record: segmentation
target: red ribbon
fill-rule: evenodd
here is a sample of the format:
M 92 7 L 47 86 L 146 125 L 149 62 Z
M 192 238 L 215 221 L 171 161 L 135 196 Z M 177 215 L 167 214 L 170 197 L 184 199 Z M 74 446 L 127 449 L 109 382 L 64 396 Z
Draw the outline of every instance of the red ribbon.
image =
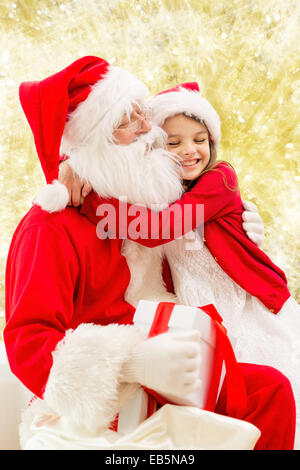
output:
M 245 383 L 239 365 L 236 360 L 232 347 L 225 328 L 222 324 L 222 318 L 217 311 L 215 307 L 211 304 L 198 308 L 207 314 L 215 324 L 216 330 L 216 344 L 213 369 L 207 402 L 204 410 L 214 411 L 216 404 L 223 362 L 225 363 L 226 371 L 227 390 L 226 413 L 230 416 L 235 416 L 237 412 L 243 412 L 246 407 L 247 396 Z M 167 332 L 169 322 L 175 303 L 167 302 L 161 302 L 158 305 L 148 337 L 150 337 Z M 153 390 L 143 387 L 149 393 L 148 413 L 148 417 L 153 414 L 154 406 L 153 398 L 161 405 L 168 403 L 163 397 Z
M 155 315 L 149 332 L 148 335 L 149 338 L 166 332 L 168 331 L 168 326 L 169 322 L 175 303 L 167 302 L 160 302 L 157 307 Z
M 226 329 L 222 324 L 223 319 L 219 314 L 213 304 L 198 307 L 198 308 L 208 314 L 213 321 L 216 327 L 216 348 L 215 353 L 213 373 L 211 381 L 211 388 L 205 410 L 206 409 L 214 411 L 216 403 L 219 382 L 222 369 L 222 364 L 224 359 L 226 371 L 227 392 L 226 399 L 226 413 L 230 416 L 235 416 L 245 411 L 247 403 L 247 394 L 244 379 L 239 365 L 237 361 L 230 341 L 227 335 Z

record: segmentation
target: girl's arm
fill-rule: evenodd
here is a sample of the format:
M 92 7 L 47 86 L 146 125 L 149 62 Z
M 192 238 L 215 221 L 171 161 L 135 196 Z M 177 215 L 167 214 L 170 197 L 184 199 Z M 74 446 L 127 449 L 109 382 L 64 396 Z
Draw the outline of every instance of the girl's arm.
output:
M 88 183 L 81 180 L 69 165 L 66 159 L 61 158 L 59 177 L 61 183 L 65 184 L 69 192 L 70 198 L 69 205 L 78 206 L 82 203 L 85 197 L 92 191 L 92 187 Z M 244 211 L 242 215 L 244 223 L 243 227 L 247 235 L 257 246 L 261 247 L 264 240 L 264 225 L 255 205 L 248 202 L 243 203 Z M 143 211 L 143 218 L 144 222 L 153 218 L 153 225 L 158 225 L 157 232 L 152 236 L 153 242 L 147 246 L 156 246 L 176 238 L 176 233 L 170 238 L 168 238 L 168 227 L 164 234 L 166 238 L 162 239 L 161 232 L 159 226 L 162 221 L 166 224 L 166 218 L 168 221 L 168 215 L 177 208 L 177 217 L 180 217 L 180 205 L 177 207 L 175 203 L 169 206 L 169 210 L 165 211 L 160 217 L 161 220 L 157 220 L 157 214 L 153 211 L 148 212 L 148 218 Z M 140 206 L 126 204 L 110 199 L 109 201 L 102 199 L 103 204 L 107 203 L 115 205 L 115 213 L 118 218 L 121 210 L 127 221 L 132 221 L 134 214 L 138 214 Z M 113 235 L 117 238 L 130 238 L 131 233 L 128 234 L 126 228 L 124 233 L 124 227 L 120 229 L 120 225 L 116 224 Z M 197 194 L 192 191 L 188 193 L 189 197 L 192 197 L 192 202 L 186 202 L 191 205 L 197 197 L 199 188 L 196 184 Z M 105 223 L 103 214 L 100 209 L 98 212 L 98 218 L 100 230 L 101 221 Z M 131 238 L 140 243 L 147 243 L 141 233 L 139 237 Z M 191 224 L 196 227 L 197 222 L 191 217 Z M 187 225 L 184 234 L 189 230 Z M 181 225 L 177 221 L 179 231 Z M 186 193 L 182 198 L 187 199 Z M 186 223 L 186 219 L 184 219 L 182 224 Z M 106 232 L 105 238 L 108 236 Z
M 169 242 L 185 234 L 207 222 L 237 210 L 242 214 L 243 210 L 235 172 L 228 164 L 220 163 L 217 168 L 204 174 L 190 191 L 184 194 L 181 199 L 170 205 L 165 209 L 158 212 L 147 208 L 130 204 L 114 199 L 101 199 L 97 201 L 98 206 L 94 208 L 96 212 L 97 232 L 99 238 L 114 238 L 129 239 L 148 247 L 155 247 Z

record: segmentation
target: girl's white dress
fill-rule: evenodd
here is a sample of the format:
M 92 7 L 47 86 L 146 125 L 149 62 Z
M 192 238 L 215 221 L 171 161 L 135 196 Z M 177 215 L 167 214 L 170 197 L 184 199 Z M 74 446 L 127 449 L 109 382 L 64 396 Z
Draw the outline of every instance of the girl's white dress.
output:
M 203 242 L 197 231 L 193 233 L 196 235 L 193 242 L 187 242 L 186 236 L 163 246 L 170 267 L 175 291 L 179 303 L 184 305 L 197 306 L 214 304 L 223 319 L 223 323 L 227 330 L 235 339 L 236 343 L 234 347 L 238 362 L 247 362 L 272 366 L 278 369 L 288 377 L 291 383 L 296 401 L 297 415 L 296 435 L 295 448 L 300 448 L 300 307 L 292 297 L 287 300 L 278 314 L 273 314 L 255 297 L 249 294 L 232 280 L 220 267 Z

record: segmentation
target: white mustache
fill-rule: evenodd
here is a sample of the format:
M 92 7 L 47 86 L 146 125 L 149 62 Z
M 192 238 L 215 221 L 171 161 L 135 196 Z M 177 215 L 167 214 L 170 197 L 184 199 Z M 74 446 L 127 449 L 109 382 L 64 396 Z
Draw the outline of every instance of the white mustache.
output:
M 136 141 L 129 145 L 132 145 L 136 143 L 142 143 L 149 146 L 151 148 L 165 148 L 166 144 L 167 135 L 163 129 L 151 123 L 152 127 L 151 130 L 146 133 L 142 134 L 141 134 L 137 137 Z

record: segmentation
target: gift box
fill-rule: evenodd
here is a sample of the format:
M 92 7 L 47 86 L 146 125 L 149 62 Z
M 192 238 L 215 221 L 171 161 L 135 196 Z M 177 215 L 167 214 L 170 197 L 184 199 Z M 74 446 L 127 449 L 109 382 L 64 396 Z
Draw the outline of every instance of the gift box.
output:
M 183 397 L 177 397 L 170 393 L 166 398 L 174 403 L 185 405 L 196 406 L 202 408 L 206 407 L 209 392 L 211 375 L 214 359 L 214 354 L 216 342 L 216 328 L 214 323 L 208 315 L 203 313 L 197 308 L 175 304 L 168 322 L 168 332 L 181 331 L 198 330 L 201 335 L 201 339 L 200 346 L 201 350 L 200 354 L 202 359 L 199 370 L 199 376 L 202 382 L 202 388 Z M 144 333 L 148 336 L 158 308 L 159 302 L 141 301 L 136 310 L 134 318 L 134 324 Z M 223 372 L 218 388 L 224 376 L 224 367 Z
M 236 408 L 246 407 L 246 392 L 244 383 L 226 330 L 222 324 L 222 319 L 213 304 L 197 308 L 168 302 L 156 302 L 141 300 L 138 305 L 133 319 L 134 323 L 145 335 L 149 337 L 171 331 L 199 330 L 201 336 L 200 345 L 202 358 L 199 370 L 199 377 L 202 383 L 201 388 L 183 397 L 179 397 L 171 393 L 163 396 L 152 390 L 141 387 L 120 412 L 118 419 L 118 432 L 123 433 L 129 432 L 155 412 L 158 405 L 169 403 L 186 406 L 193 406 L 210 411 L 214 411 L 217 399 L 226 373 L 227 375 L 227 411 L 229 415 Z

